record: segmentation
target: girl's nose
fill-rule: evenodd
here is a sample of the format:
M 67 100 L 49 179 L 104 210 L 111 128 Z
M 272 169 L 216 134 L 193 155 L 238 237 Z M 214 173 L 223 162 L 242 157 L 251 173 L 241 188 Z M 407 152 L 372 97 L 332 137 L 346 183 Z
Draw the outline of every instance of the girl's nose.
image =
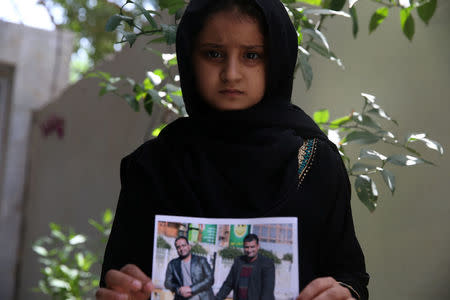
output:
M 242 77 L 240 62 L 238 57 L 230 56 L 232 57 L 229 57 L 225 60 L 221 74 L 221 77 L 222 81 L 227 82 L 232 82 L 239 81 Z

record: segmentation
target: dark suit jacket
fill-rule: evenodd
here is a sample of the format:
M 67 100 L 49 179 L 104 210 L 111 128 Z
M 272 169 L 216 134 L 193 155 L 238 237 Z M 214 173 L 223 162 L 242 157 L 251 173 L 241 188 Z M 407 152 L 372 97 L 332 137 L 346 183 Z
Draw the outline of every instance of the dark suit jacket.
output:
M 272 260 L 260 254 L 259 253 L 255 263 L 254 261 L 248 288 L 248 300 L 274 300 L 275 272 L 274 264 Z M 221 300 L 225 299 L 232 289 L 233 291 L 233 299 L 237 300 L 239 279 L 242 267 L 246 262 L 246 256 L 241 256 L 236 258 L 226 279 L 216 296 L 216 299 Z
M 201 300 L 211 300 L 215 298 L 211 287 L 214 282 L 213 274 L 208 262 L 204 257 L 197 256 L 192 254 L 191 259 L 191 268 L 190 266 L 192 286 L 190 285 L 193 295 L 199 295 Z M 183 285 L 183 278 L 181 268 L 181 258 L 177 258 L 170 261 L 167 267 L 166 273 L 165 284 L 164 282 L 165 287 L 175 293 L 175 300 L 187 299 L 177 293 L 178 289 Z

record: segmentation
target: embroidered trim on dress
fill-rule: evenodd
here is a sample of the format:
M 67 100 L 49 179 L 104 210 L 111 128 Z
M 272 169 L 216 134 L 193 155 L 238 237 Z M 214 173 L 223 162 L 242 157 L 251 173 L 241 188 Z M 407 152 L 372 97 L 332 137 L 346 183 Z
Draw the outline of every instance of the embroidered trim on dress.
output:
M 317 142 L 315 138 L 311 139 L 309 139 L 304 141 L 302 146 L 300 148 L 298 154 L 298 186 L 299 188 L 301 184 L 309 170 L 311 164 L 314 159 L 315 154 L 317 145 Z

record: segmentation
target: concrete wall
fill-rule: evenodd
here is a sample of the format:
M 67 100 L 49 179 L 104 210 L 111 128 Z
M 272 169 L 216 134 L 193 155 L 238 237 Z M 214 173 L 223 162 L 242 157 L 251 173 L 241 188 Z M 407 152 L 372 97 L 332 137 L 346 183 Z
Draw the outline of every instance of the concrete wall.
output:
M 0 267 L 2 271 L 0 279 L 0 299 L 12 299 L 16 272 L 23 207 L 23 198 L 30 126 L 31 122 L 32 110 L 37 109 L 51 101 L 68 84 L 69 64 L 72 48 L 72 34 L 59 31 L 51 32 L 0 21 L 0 64 L 8 67 L 13 71 L 9 103 L 1 108 L 7 108 L 6 117 L 7 122 L 2 147 L 2 163 L 0 167 L 0 247 Z
M 296 103 L 310 113 L 322 108 L 329 108 L 333 118 L 345 115 L 353 109 L 360 110 L 363 104 L 360 92 L 372 93 L 377 96 L 379 104 L 399 122 L 399 128 L 391 127 L 402 136 L 409 130 L 429 133 L 431 138 L 440 141 L 446 150 L 443 157 L 435 152 L 420 146 L 416 147 L 425 157 L 435 162 L 437 166 L 422 165 L 407 168 L 391 167 L 397 176 L 397 189 L 393 198 L 386 190 L 381 179 L 377 181 L 380 198 L 378 209 L 371 215 L 353 194 L 353 213 L 360 242 L 364 248 L 368 270 L 372 277 L 369 286 L 371 299 L 421 300 L 428 299 L 450 299 L 450 203 L 447 189 L 450 175 L 450 160 L 449 151 L 450 143 L 449 126 L 450 100 L 450 2 L 438 1 L 438 10 L 427 28 L 415 13 L 416 33 L 412 44 L 401 33 L 399 15 L 395 10 L 378 29 L 369 36 L 367 28 L 370 16 L 377 6 L 369 1 L 359 1 L 357 5 L 361 31 L 356 41 L 351 37 L 351 20 L 336 18 L 325 24 L 329 36 L 334 37 L 329 42 L 334 51 L 344 62 L 346 70 L 342 71 L 336 65 L 316 56 L 313 60 L 315 75 L 312 87 L 307 93 L 301 78 L 297 79 L 295 87 Z M 393 150 L 393 148 L 378 146 L 378 151 Z
M 88 219 L 93 218 L 99 220 L 102 212 L 107 208 L 115 208 L 120 187 L 119 174 L 119 165 L 121 158 L 130 153 L 142 143 L 148 130 L 159 125 L 162 119 L 173 119 L 173 115 L 155 106 L 152 119 L 143 111 L 139 113 L 134 112 L 123 99 L 110 95 L 99 97 L 99 80 L 90 78 L 81 80 L 67 89 L 58 99 L 35 114 L 32 126 L 29 178 L 25 211 L 26 219 L 23 235 L 22 257 L 17 285 L 18 299 L 44 299 L 43 295 L 34 294 L 29 289 L 37 285 L 40 274 L 37 256 L 31 249 L 32 243 L 39 237 L 50 234 L 48 225 L 50 221 L 74 227 L 78 232 L 87 233 L 94 238 L 99 236 L 88 223 Z M 159 58 L 145 49 L 143 45 L 138 43 L 131 49 L 126 49 L 96 69 L 119 75 L 125 74 L 137 80 L 144 80 L 146 70 L 156 69 Z M 50 118 L 61 118 L 64 122 L 64 136 L 60 139 L 55 132 L 45 137 L 39 127 Z
M 74 226 L 79 231 L 94 234 L 87 223 L 87 218 L 95 218 L 107 207 L 115 207 L 119 190 L 119 163 L 121 158 L 139 145 L 150 123 L 156 124 L 162 116 L 158 110 L 151 122 L 144 113 L 135 114 L 121 99 L 108 96 L 98 99 L 96 81 L 84 80 L 66 91 L 60 99 L 36 114 L 33 125 L 30 175 L 26 210 L 27 222 L 25 226 L 18 299 L 43 297 L 30 294 L 30 288 L 36 285 L 39 277 L 37 258 L 30 249 L 32 241 L 49 232 L 47 225 L 50 221 Z M 335 18 L 327 23 L 330 44 L 346 65 L 346 72 L 319 57 L 313 59 L 315 78 L 311 90 L 306 93 L 300 74 L 295 84 L 295 102 L 310 113 L 324 107 L 329 108 L 336 118 L 362 106 L 361 92 L 373 93 L 378 97 L 378 101 L 400 124 L 399 132 L 403 134 L 406 129 L 425 130 L 447 148 L 450 142 L 446 120 L 449 109 L 450 49 L 449 20 L 450 8 L 447 2 L 439 1 L 440 8 L 427 29 L 416 17 L 416 36 L 412 44 L 401 35 L 398 17 L 394 14 L 369 38 L 366 28 L 374 5 L 361 0 L 358 7 L 360 13 L 361 31 L 357 40 L 352 40 L 350 20 Z M 407 168 L 393 168 L 397 176 L 397 190 L 394 198 L 379 183 L 380 201 L 377 211 L 372 214 L 354 197 L 353 207 L 359 239 L 365 251 L 368 270 L 372 277 L 370 284 L 371 299 L 395 299 L 402 300 L 449 299 L 450 206 L 445 188 L 450 167 L 450 158 L 446 153 L 443 157 L 421 148 L 428 158 L 438 163 L 438 167 L 422 166 Z M 111 62 L 105 63 L 100 69 L 142 78 L 145 70 L 150 68 L 154 59 L 137 45 L 131 50 L 120 54 Z M 65 119 L 65 136 L 61 140 L 54 135 L 44 138 L 39 130 L 39 124 L 54 114 Z

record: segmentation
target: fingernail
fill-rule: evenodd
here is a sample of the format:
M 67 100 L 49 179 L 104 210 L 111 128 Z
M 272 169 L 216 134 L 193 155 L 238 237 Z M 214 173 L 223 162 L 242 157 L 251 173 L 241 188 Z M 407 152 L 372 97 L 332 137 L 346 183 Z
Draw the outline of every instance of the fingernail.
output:
M 150 291 L 153 289 L 153 285 L 151 281 L 149 281 L 146 285 L 145 283 L 144 289 Z
M 132 286 L 138 290 L 142 288 L 142 284 L 141 282 L 137 280 L 133 280 L 132 282 Z

